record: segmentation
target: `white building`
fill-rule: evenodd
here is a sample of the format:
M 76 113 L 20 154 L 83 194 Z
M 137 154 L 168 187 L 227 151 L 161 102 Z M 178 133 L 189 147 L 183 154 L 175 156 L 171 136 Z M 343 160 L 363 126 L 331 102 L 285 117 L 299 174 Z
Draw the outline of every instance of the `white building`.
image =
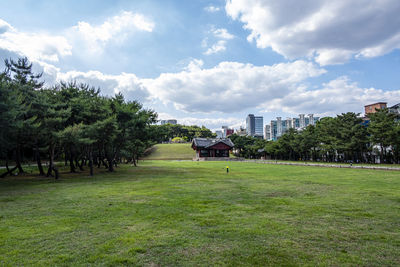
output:
M 284 120 L 283 121 L 281 117 L 279 117 L 278 116 L 276 120 L 271 120 L 270 125 L 266 125 L 265 128 L 266 132 L 268 129 L 268 133 L 264 133 L 264 138 L 267 140 L 276 140 L 285 133 L 288 129 L 292 128 L 300 130 L 303 129 L 309 125 L 315 125 L 315 123 L 321 118 L 317 117 L 316 116 L 315 118 L 313 114 L 308 114 L 307 118 L 304 114 L 299 114 L 299 118 L 288 118 Z

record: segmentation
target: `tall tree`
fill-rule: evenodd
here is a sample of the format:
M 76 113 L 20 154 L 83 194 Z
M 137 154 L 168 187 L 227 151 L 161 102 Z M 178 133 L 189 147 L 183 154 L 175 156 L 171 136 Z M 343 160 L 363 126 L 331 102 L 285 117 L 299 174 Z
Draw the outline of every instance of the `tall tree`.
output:
M 396 135 L 396 131 L 395 114 L 389 113 L 388 109 L 380 109 L 373 113 L 369 114 L 370 122 L 369 121 L 368 131 L 370 135 L 370 140 L 373 145 L 379 146 L 380 160 L 381 164 L 386 161 L 390 158 L 386 158 L 387 154 L 387 148 L 391 145 L 393 140 L 394 140 Z
M 14 150 L 15 154 L 16 165 L 20 173 L 24 173 L 22 166 L 23 152 L 26 147 L 32 147 L 37 140 L 33 137 L 36 133 L 38 125 L 36 121 L 37 110 L 37 106 L 41 104 L 38 100 L 36 90 L 42 88 L 44 82 L 38 82 L 42 75 L 43 74 L 34 74 L 32 70 L 32 65 L 26 57 L 25 58 L 21 58 L 16 61 L 12 60 L 5 60 L 6 69 L 5 74 L 8 78 L 12 91 L 16 98 L 19 107 L 16 114 L 16 124 L 13 142 L 15 146 Z

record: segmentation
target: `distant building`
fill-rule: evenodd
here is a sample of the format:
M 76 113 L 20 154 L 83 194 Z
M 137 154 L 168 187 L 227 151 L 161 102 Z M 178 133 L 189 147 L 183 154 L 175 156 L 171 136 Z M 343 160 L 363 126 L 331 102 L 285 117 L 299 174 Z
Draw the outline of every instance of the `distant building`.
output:
M 245 136 L 247 133 L 246 129 L 245 129 L 241 127 L 239 128 L 241 129 L 236 130 L 236 134 L 240 136 Z
M 400 115 L 400 103 L 399 103 L 395 105 L 392 105 L 394 106 L 388 108 L 389 112 L 399 115 Z
M 254 114 L 249 114 L 246 119 L 246 131 L 247 135 L 250 135 L 251 136 L 255 134 L 255 121 Z
M 269 125 L 265 125 L 264 132 L 264 139 L 266 140 L 270 140 L 271 138 L 271 126 Z
M 194 138 L 192 142 L 192 148 L 197 151 L 196 152 L 196 158 L 215 157 L 229 157 L 229 151 L 235 146 L 229 138 L 220 139 L 204 138 Z
M 176 125 L 177 124 L 177 120 L 175 119 L 170 119 L 168 120 L 161 120 L 160 123 L 161 125 L 170 124 Z
M 365 115 L 372 113 L 374 113 L 377 111 L 375 110 L 387 108 L 387 103 L 385 102 L 377 102 L 377 103 L 366 105 L 364 106 L 365 110 Z
M 263 135 L 263 129 L 264 131 L 263 126 L 264 128 L 263 121 L 263 117 L 261 116 L 255 116 L 255 136 L 261 137 L 262 139 Z
M 229 136 L 233 134 L 234 133 L 234 129 L 228 128 L 228 126 L 222 126 L 223 138 L 224 136 L 224 138 Z
M 215 131 L 216 137 L 217 138 L 223 138 L 223 132 L 221 130 L 217 130 Z
M 363 123 L 364 125 L 368 125 L 370 120 L 368 117 L 368 114 L 371 114 L 376 112 L 377 110 L 387 108 L 389 112 L 395 114 L 396 116 L 396 120 L 399 121 L 400 119 L 400 103 L 397 104 L 390 107 L 387 107 L 387 103 L 385 102 L 379 102 L 377 103 L 371 104 L 364 106 L 365 108 L 365 116 L 361 119 L 363 119 Z
M 254 116 L 254 114 L 249 114 L 246 119 L 246 131 L 247 135 L 252 136 L 263 136 L 263 117 L 261 116 Z
M 299 118 L 288 118 L 284 120 L 283 121 L 281 117 L 279 117 L 278 116 L 276 120 L 271 120 L 270 125 L 266 125 L 265 128 L 266 133 L 264 134 L 264 138 L 267 140 L 276 140 L 285 133 L 288 129 L 292 128 L 300 130 L 308 126 L 309 125 L 315 125 L 315 123 L 321 118 L 317 117 L 316 116 L 315 118 L 313 114 L 308 114 L 307 118 L 304 114 L 299 114 Z
M 399 121 L 400 121 L 400 103 L 397 104 L 393 106 L 388 108 L 388 109 L 390 113 L 394 113 L 396 116 L 396 120 Z

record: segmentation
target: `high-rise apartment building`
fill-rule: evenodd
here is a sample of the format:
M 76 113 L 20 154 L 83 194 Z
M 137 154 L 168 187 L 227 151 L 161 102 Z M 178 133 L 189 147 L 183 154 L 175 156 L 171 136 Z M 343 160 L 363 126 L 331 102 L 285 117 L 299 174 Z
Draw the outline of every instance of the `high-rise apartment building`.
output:
M 263 117 L 261 116 L 255 116 L 255 136 L 263 138 L 263 129 L 264 131 L 263 126 L 264 128 L 263 121 Z
M 265 125 L 264 132 L 264 139 L 266 140 L 270 140 L 271 138 L 271 126 L 269 125 Z
M 249 114 L 246 119 L 246 131 L 247 135 L 252 136 L 259 136 L 263 137 L 263 117 L 261 116 L 254 116 L 254 114 Z
M 255 133 L 255 118 L 254 114 L 248 114 L 247 118 L 246 119 L 246 131 L 247 135 L 253 136 Z
M 269 130 L 269 133 L 265 133 L 264 138 L 268 140 L 276 140 L 281 136 L 290 128 L 298 129 L 300 130 L 308 126 L 309 125 L 315 125 L 315 124 L 319 119 L 319 117 L 314 117 L 314 115 L 309 113 L 307 117 L 306 118 L 305 114 L 299 114 L 299 118 L 288 118 L 284 120 L 283 121 L 281 117 L 279 117 L 278 116 L 276 120 L 271 120 L 269 127 L 265 127 L 265 131 Z

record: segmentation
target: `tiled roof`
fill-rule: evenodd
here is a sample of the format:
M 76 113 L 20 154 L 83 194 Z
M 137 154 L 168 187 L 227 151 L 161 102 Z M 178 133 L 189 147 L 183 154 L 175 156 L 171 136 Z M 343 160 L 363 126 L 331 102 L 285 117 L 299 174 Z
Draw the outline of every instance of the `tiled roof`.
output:
M 218 139 L 220 138 L 215 139 L 211 138 L 194 138 L 192 142 L 196 147 L 201 148 L 207 148 L 212 146 L 216 144 L 221 142 L 231 147 L 234 147 L 234 145 L 232 141 L 228 138 L 224 138 Z

